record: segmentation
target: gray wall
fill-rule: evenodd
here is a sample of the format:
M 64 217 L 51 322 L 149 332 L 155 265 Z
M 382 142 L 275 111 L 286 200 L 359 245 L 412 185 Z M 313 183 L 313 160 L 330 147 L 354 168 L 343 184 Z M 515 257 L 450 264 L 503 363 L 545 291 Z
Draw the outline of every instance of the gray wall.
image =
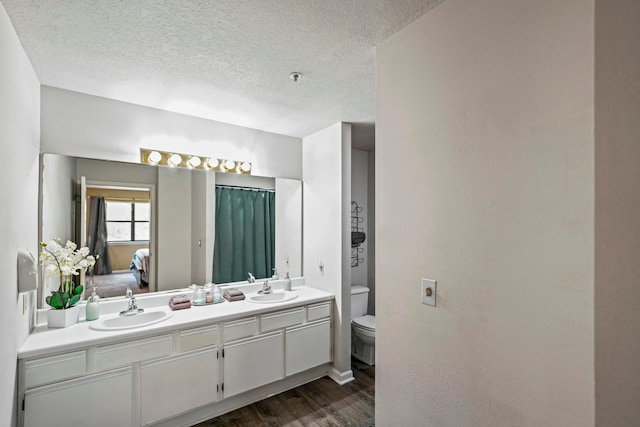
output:
M 640 8 L 637 1 L 597 0 L 595 15 L 596 118 L 595 127 L 595 187 L 596 197 L 595 218 L 596 254 L 595 277 L 595 341 L 596 421 L 598 426 L 631 426 L 640 424 L 640 342 L 639 338 L 640 324 L 640 191 L 640 52 L 637 45 L 640 38 Z

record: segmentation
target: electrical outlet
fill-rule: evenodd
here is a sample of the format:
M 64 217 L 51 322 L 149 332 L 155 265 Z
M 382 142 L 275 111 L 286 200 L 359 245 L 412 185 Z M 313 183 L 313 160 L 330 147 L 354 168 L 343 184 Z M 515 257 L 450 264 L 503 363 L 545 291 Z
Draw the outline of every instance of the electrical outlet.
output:
M 427 305 L 436 306 L 436 281 L 434 280 L 422 278 L 422 303 Z

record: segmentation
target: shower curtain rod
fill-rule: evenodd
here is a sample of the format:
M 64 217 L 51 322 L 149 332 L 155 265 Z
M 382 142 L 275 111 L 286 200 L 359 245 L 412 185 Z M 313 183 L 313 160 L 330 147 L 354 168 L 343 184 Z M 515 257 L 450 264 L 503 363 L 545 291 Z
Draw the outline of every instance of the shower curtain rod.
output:
M 253 191 L 264 191 L 275 192 L 275 189 L 259 188 L 245 187 L 229 185 L 220 185 L 216 184 L 215 187 L 225 188 L 234 189 L 239 189 Z

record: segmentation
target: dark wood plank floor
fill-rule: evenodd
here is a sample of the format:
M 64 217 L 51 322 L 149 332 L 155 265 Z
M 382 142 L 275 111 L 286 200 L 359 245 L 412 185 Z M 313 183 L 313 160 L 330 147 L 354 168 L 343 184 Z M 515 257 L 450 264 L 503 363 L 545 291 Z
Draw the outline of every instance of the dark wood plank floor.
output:
M 347 384 L 340 386 L 327 377 L 322 378 L 307 384 L 196 425 L 196 427 L 244 427 L 248 426 L 293 427 L 341 427 L 352 426 L 357 427 L 374 418 L 374 400 L 375 368 L 354 362 L 353 367 L 355 380 Z

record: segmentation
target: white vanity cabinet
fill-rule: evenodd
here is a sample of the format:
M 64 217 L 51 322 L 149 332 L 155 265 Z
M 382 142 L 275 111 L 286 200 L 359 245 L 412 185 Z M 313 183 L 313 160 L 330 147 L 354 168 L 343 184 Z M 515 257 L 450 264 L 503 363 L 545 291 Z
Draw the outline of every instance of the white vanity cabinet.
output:
M 313 304 L 303 304 L 283 309 L 271 308 L 245 315 L 216 321 L 215 317 L 187 326 L 167 327 L 155 335 L 143 335 L 118 341 L 111 337 L 109 342 L 94 340 L 91 345 L 56 354 L 43 354 L 19 359 L 19 427 L 90 426 L 94 427 L 131 426 L 135 427 L 156 425 L 161 426 L 186 425 L 223 413 L 230 408 L 246 405 L 266 395 L 280 392 L 323 375 L 328 371 L 322 366 L 331 362 L 331 300 Z
M 28 390 L 24 394 L 24 426 L 68 427 L 89 425 L 93 427 L 134 426 L 132 391 L 133 374 L 130 367 L 33 388 Z
M 219 369 L 218 360 L 218 351 L 216 347 L 211 347 L 196 351 L 179 356 L 142 363 L 140 375 L 140 407 L 141 425 L 145 426 L 207 404 L 217 401 Z
M 331 361 L 331 327 L 330 320 L 326 319 L 296 327 L 287 328 L 286 333 L 286 376 L 292 375 Z
M 331 304 L 327 302 L 318 304 L 273 312 L 256 317 L 224 323 L 223 377 L 224 385 L 223 391 L 226 398 L 248 391 L 331 361 Z M 229 338 L 242 338 L 235 341 L 227 341 Z
M 224 397 L 227 398 L 258 387 L 284 378 L 284 342 L 282 330 L 225 344 L 224 351 Z

